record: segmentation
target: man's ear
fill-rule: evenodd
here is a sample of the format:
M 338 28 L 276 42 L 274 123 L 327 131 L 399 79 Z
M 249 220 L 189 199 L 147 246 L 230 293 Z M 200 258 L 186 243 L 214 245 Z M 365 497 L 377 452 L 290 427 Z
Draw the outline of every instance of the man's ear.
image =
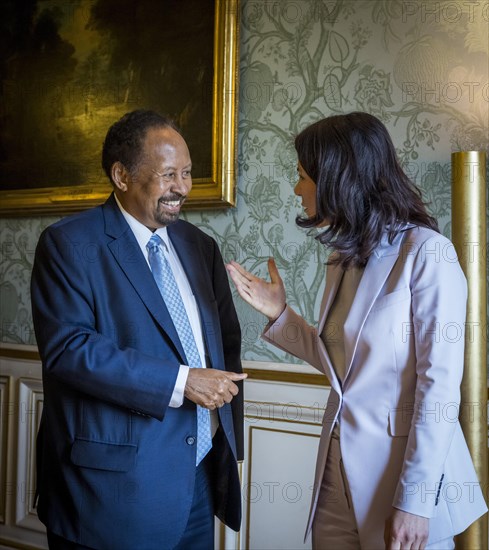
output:
M 128 187 L 128 183 L 130 176 L 128 171 L 121 162 L 117 161 L 111 166 L 111 171 L 112 181 L 114 182 L 115 188 L 122 192 L 126 192 Z

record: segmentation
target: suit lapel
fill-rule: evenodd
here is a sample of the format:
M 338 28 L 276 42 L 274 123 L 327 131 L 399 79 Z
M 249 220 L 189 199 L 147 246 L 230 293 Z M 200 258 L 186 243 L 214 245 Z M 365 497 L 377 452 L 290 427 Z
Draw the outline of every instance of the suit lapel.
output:
M 105 232 L 114 239 L 108 243 L 108 247 L 123 272 L 134 288 L 149 311 L 173 345 L 184 363 L 185 355 L 173 323 L 154 279 L 134 235 L 124 219 L 112 195 L 104 205 Z
M 377 248 L 370 257 L 368 261 L 361 279 L 351 308 L 344 326 L 345 364 L 345 382 L 348 376 L 361 332 L 367 317 L 387 278 L 398 258 L 401 244 L 405 234 L 402 230 L 395 238 L 392 244 L 389 245 L 386 234 Z
M 206 350 L 211 359 L 211 363 L 214 368 L 221 368 L 222 362 L 222 358 L 217 357 L 218 349 L 216 338 L 220 335 L 216 334 L 216 329 L 219 325 L 219 320 L 214 316 L 215 308 L 210 302 L 214 294 L 210 285 L 212 284 L 205 275 L 204 269 L 208 262 L 208 258 L 204 257 L 205 253 L 196 241 L 187 233 L 177 230 L 177 226 L 173 225 L 168 227 L 168 234 L 185 272 L 198 306 L 200 317 L 202 332 L 205 344 Z

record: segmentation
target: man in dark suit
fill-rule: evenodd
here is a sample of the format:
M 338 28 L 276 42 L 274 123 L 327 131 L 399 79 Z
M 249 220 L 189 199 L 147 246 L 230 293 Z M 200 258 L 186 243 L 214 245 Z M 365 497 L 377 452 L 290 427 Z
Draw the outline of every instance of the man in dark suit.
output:
M 189 223 L 178 219 L 181 207 L 191 188 L 191 158 L 185 141 L 171 121 L 151 111 L 133 111 L 111 126 L 104 143 L 102 164 L 114 188 L 106 204 L 60 220 L 43 232 L 37 248 L 31 287 L 34 324 L 43 367 L 44 405 L 37 446 L 38 486 L 38 515 L 47 527 L 50 549 L 78 548 L 144 550 L 214 548 L 214 514 L 236 531 L 241 522 L 240 489 L 237 465 L 243 454 L 243 402 L 239 387 L 243 378 L 240 359 L 240 330 L 221 256 L 214 240 Z M 179 306 L 174 305 L 165 293 L 170 286 Z M 172 272 L 165 275 L 154 261 L 163 262 Z M 180 323 L 183 315 L 187 333 L 182 333 Z

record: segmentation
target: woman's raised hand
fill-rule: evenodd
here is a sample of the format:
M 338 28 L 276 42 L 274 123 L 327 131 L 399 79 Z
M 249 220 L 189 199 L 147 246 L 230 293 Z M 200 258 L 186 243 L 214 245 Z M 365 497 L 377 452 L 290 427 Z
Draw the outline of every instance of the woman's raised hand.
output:
M 268 267 L 271 283 L 253 275 L 247 271 L 240 265 L 233 261 L 226 265 L 227 270 L 236 287 L 239 294 L 243 299 L 255 309 L 266 316 L 272 321 L 276 320 L 284 310 L 286 305 L 286 297 L 284 285 L 273 258 L 269 258 L 268 263 Z

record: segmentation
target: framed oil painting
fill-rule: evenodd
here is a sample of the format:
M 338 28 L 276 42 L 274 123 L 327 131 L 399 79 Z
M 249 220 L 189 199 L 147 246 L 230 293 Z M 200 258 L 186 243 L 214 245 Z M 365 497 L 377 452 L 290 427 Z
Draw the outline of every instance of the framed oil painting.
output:
M 225 207 L 235 205 L 236 117 L 238 66 L 238 0 L 65 0 L 5 0 L 10 9 L 3 8 L 3 38 L 6 45 L 1 58 L 0 159 L 0 214 L 7 216 L 24 216 L 50 214 L 66 214 L 99 204 L 111 193 L 111 186 L 100 165 L 102 143 L 108 128 L 126 112 L 142 108 L 151 109 L 172 117 L 181 129 L 189 147 L 193 163 L 193 189 L 186 203 L 187 208 Z

